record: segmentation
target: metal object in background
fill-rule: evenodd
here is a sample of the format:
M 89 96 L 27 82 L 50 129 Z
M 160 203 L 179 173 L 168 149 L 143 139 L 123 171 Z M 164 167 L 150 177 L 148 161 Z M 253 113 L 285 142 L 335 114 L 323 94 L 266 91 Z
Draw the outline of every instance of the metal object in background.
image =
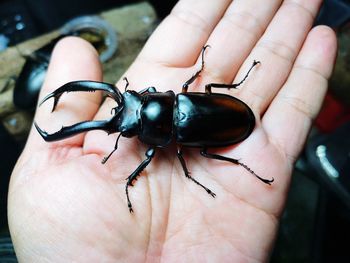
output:
M 315 169 L 320 180 L 329 189 L 350 209 L 350 131 L 350 121 L 339 128 L 333 133 L 329 135 L 323 135 L 317 136 L 310 141 L 306 149 L 307 151 L 307 156 L 311 166 Z
M 105 62 L 111 58 L 116 51 L 118 46 L 118 39 L 117 35 L 115 31 L 110 24 L 100 17 L 96 16 L 82 16 L 71 20 L 64 25 L 60 30 L 62 35 L 72 35 L 81 37 L 90 42 L 95 48 L 99 53 L 101 63 Z

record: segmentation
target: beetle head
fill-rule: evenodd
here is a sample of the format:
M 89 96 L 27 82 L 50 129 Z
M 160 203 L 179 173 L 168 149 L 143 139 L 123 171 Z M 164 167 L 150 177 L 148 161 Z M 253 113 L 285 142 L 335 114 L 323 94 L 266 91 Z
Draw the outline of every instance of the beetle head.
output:
M 132 90 L 128 90 L 122 94 L 121 102 L 117 107 L 113 109 L 115 115 L 116 121 L 117 130 L 122 133 L 124 137 L 130 137 L 134 136 L 138 134 L 140 129 L 140 112 L 142 104 L 141 102 L 141 98 L 140 94 Z

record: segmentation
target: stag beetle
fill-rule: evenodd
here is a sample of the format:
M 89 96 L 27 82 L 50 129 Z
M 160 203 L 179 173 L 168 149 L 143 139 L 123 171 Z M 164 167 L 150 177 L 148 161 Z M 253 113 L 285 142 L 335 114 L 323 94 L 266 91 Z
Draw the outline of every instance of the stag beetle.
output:
M 127 137 L 137 136 L 141 142 L 149 145 L 149 149 L 145 152 L 146 158 L 127 179 L 125 189 L 129 211 L 134 212 L 129 197 L 128 187 L 133 186 L 133 182 L 153 159 L 156 149 L 166 147 L 174 140 L 177 145 L 177 155 L 186 177 L 207 191 L 213 198 L 217 195 L 191 176 L 182 153 L 181 147 L 196 147 L 201 149 L 200 154 L 207 158 L 230 162 L 243 167 L 263 182 L 270 185 L 275 179 L 265 179 L 260 177 L 246 165 L 237 159 L 230 158 L 212 153 L 208 153 L 207 148 L 212 147 L 221 147 L 235 144 L 244 140 L 251 134 L 255 126 L 255 118 L 251 109 L 242 101 L 226 94 L 212 93 L 211 88 L 237 88 L 245 81 L 253 67 L 261 62 L 255 61 L 241 82 L 234 84 L 209 83 L 205 87 L 205 93 L 195 92 L 187 92 L 189 85 L 198 78 L 204 67 L 204 51 L 209 46 L 204 46 L 201 53 L 202 67 L 188 80 L 183 85 L 181 93 L 175 95 L 173 91 L 159 92 L 152 86 L 139 92 L 127 89 L 129 83 L 126 78 L 125 92 L 121 93 L 114 85 L 100 82 L 88 81 L 76 81 L 67 83 L 45 97 L 40 105 L 49 99 L 54 98 L 52 111 L 54 111 L 61 95 L 65 92 L 88 91 L 86 92 L 103 91 L 119 105 L 111 110 L 115 113 L 110 120 L 94 121 L 85 121 L 66 127 L 52 134 L 45 132 L 34 122 L 35 127 L 45 141 L 51 141 L 60 140 L 86 131 L 98 129 L 105 130 L 108 134 L 118 132 L 120 133 L 116 141 L 113 151 L 107 156 L 102 159 L 103 165 L 117 149 L 120 136 Z

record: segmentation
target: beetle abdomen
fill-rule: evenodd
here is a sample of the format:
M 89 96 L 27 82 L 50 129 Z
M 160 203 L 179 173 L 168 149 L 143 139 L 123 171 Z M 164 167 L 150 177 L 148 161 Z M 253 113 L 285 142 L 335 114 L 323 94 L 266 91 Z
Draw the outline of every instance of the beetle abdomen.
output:
M 180 144 L 191 147 L 217 147 L 231 145 L 240 142 L 249 136 L 253 130 L 255 125 L 255 118 L 251 109 L 242 101 L 234 97 L 223 94 L 213 93 L 209 95 L 204 93 L 181 93 L 176 96 L 176 104 L 174 114 L 174 132 L 176 141 Z

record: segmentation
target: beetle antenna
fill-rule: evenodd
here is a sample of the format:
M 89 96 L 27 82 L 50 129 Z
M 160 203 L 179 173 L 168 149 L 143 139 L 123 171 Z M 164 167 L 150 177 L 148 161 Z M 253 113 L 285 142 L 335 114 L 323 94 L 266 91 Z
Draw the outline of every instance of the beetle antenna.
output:
M 124 77 L 123 79 L 126 83 L 124 90 L 126 92 L 129 85 L 129 81 L 128 81 L 127 77 Z
M 201 60 L 202 58 L 202 64 L 201 68 L 203 71 L 204 65 L 204 55 L 205 51 L 207 48 L 211 48 L 211 46 L 209 45 L 205 45 L 202 49 Z

